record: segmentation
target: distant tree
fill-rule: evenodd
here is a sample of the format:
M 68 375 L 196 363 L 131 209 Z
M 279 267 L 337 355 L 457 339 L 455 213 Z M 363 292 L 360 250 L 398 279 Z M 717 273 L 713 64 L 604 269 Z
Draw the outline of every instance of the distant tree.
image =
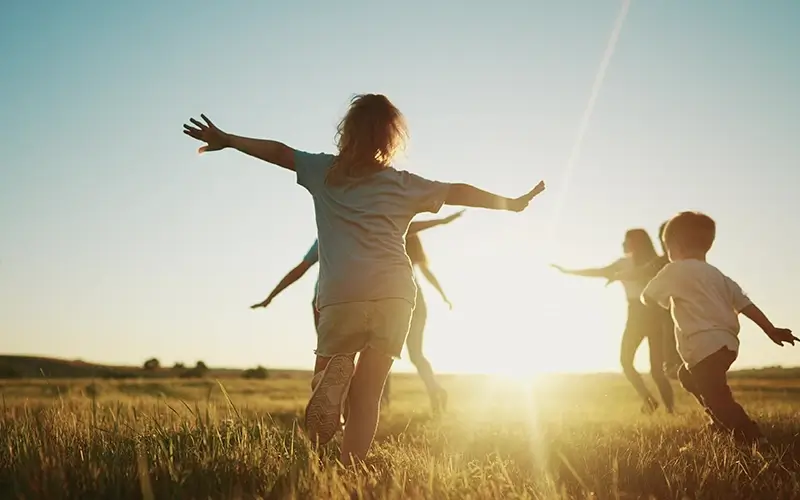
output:
M 183 372 L 180 376 L 183 378 L 201 378 L 206 376 L 209 370 L 205 363 L 202 361 L 198 361 L 194 367 L 190 369 Z
M 152 371 L 156 370 L 160 368 L 160 364 L 159 360 L 155 358 L 151 358 L 146 361 L 143 366 L 145 370 Z
M 269 377 L 269 373 L 267 369 L 260 365 L 253 369 L 248 369 L 243 372 L 242 376 L 246 379 L 266 379 Z
M 178 371 L 185 370 L 185 366 L 184 363 L 178 362 L 176 362 L 173 366 L 172 368 L 174 371 Z

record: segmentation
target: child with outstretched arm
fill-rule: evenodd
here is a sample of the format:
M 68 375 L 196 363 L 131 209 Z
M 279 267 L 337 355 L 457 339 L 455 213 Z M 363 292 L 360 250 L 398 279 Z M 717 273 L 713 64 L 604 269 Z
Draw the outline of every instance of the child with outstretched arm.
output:
M 202 115 L 203 122 L 194 119 L 183 129 L 188 136 L 206 143 L 200 151 L 213 151 L 231 148 L 296 173 L 296 181 L 312 195 L 316 215 L 320 264 L 318 302 L 320 313 L 317 342 L 315 373 L 322 373 L 306 408 L 305 429 L 311 440 L 322 444 L 330 441 L 341 425 L 341 411 L 347 397 L 349 405 L 349 417 L 345 426 L 341 452 L 341 463 L 352 464 L 363 460 L 371 446 L 378 423 L 381 395 L 386 378 L 395 359 L 400 356 L 408 331 L 415 303 L 416 288 L 411 264 L 405 252 L 405 236 L 412 218 L 422 212 L 437 213 L 443 204 L 520 212 L 545 188 L 543 181 L 519 198 L 505 198 L 466 184 L 454 184 L 432 181 L 392 167 L 392 160 L 407 136 L 405 121 L 399 110 L 384 95 L 368 94 L 355 97 L 338 127 L 337 154 L 312 154 L 294 149 L 278 141 L 245 138 L 225 133 Z M 353 363 L 358 353 L 357 369 Z
M 651 280 L 642 293 L 642 301 L 646 304 L 656 304 L 670 309 L 674 320 L 678 350 L 684 362 L 678 373 L 681 385 L 697 399 L 709 417 L 709 425 L 712 430 L 730 433 L 738 440 L 748 443 L 761 443 L 764 438 L 758 426 L 734 399 L 727 381 L 727 372 L 737 356 L 739 345 L 738 335 L 740 328 L 738 313 L 743 314 L 756 323 L 773 342 L 780 346 L 786 343 L 793 344 L 798 340 L 789 329 L 775 327 L 760 309 L 750 300 L 737 283 L 707 262 L 706 257 L 715 239 L 716 224 L 709 216 L 695 212 L 683 212 L 670 219 L 664 231 L 664 238 L 670 262 Z

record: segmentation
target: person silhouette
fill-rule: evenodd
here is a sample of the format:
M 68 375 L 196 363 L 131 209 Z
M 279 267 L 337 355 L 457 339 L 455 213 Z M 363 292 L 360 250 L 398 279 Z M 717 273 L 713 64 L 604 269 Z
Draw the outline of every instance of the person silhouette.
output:
M 295 173 L 297 183 L 309 193 L 314 206 L 319 246 L 320 269 L 317 302 L 320 311 L 312 392 L 305 410 L 303 428 L 311 441 L 320 445 L 330 442 L 341 427 L 342 413 L 346 402 L 350 407 L 340 450 L 340 462 L 346 466 L 363 462 L 372 445 L 378 425 L 383 387 L 394 362 L 402 352 L 415 306 L 416 286 L 411 265 L 405 250 L 405 237 L 412 219 L 420 213 L 438 213 L 443 205 L 482 208 L 519 213 L 527 209 L 533 198 L 545 191 L 545 184 L 542 180 L 520 197 L 510 198 L 491 193 L 468 184 L 440 182 L 394 168 L 393 159 L 403 145 L 408 134 L 404 116 L 384 94 L 362 94 L 353 98 L 337 129 L 337 152 L 315 154 L 295 149 L 279 141 L 249 138 L 226 133 L 204 116 L 184 126 L 184 134 L 204 143 L 199 152 L 210 152 L 231 148 Z
M 663 337 L 663 369 L 667 376 L 674 380 L 678 380 L 678 370 L 684 364 L 680 356 L 677 347 L 673 320 L 669 310 L 665 310 L 659 307 L 655 307 L 662 321 Z M 669 259 L 664 236 L 667 220 L 659 226 L 659 238 L 662 250 L 662 254 L 646 264 L 617 274 L 608 281 L 607 285 L 616 281 L 629 280 L 649 282 L 669 263 Z
M 640 296 L 648 280 L 639 278 L 618 280 L 623 284 L 628 302 L 628 316 L 621 343 L 620 354 L 620 363 L 626 377 L 643 400 L 642 412 L 652 413 L 659 407 L 658 403 L 645 386 L 641 376 L 634 367 L 635 354 L 644 339 L 648 339 L 651 369 L 651 375 L 657 387 L 667 412 L 671 414 L 674 410 L 674 394 L 670 383 L 663 369 L 664 357 L 664 343 L 663 318 L 661 313 L 654 308 L 645 306 L 640 300 Z M 651 239 L 645 230 L 637 228 L 627 230 L 623 243 L 624 256 L 606 267 L 576 270 L 569 270 L 557 265 L 552 266 L 563 273 L 578 276 L 604 278 L 610 282 L 625 273 L 652 262 L 658 257 Z

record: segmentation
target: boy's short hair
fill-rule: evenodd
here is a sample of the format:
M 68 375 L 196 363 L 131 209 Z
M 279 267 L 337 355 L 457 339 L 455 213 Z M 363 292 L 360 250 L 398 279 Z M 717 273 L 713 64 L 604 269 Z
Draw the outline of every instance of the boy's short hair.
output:
M 715 239 L 716 229 L 716 224 L 714 220 L 708 216 L 699 212 L 688 211 L 680 213 L 672 218 L 667 224 L 664 230 L 664 239 L 667 245 L 676 244 L 685 250 L 707 253 L 711 248 Z

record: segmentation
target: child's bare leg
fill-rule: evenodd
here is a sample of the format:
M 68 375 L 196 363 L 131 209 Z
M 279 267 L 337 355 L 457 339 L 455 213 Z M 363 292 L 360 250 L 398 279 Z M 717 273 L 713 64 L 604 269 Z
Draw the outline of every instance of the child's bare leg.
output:
M 385 381 L 393 363 L 393 358 L 374 349 L 368 348 L 360 354 L 355 373 L 351 382 L 349 396 L 349 414 L 345 428 L 341 452 L 341 462 L 346 465 L 363 461 L 371 445 L 378 425 L 381 397 Z

